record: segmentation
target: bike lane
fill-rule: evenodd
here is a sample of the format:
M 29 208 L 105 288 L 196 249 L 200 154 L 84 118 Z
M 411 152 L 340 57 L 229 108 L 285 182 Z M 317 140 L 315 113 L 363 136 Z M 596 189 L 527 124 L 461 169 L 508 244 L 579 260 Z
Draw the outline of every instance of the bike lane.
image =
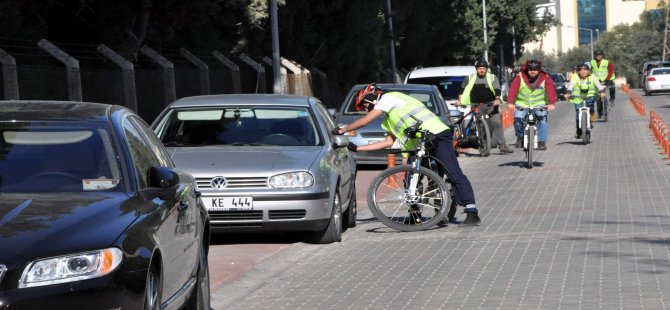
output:
M 460 156 L 459 163 L 474 186 L 483 224 L 477 227 L 450 225 L 416 233 L 401 233 L 386 228 L 361 209 L 357 227 L 346 232 L 343 242 L 329 245 L 296 244 L 258 264 L 237 281 L 229 281 L 213 294 L 213 309 L 500 309 L 670 309 L 670 266 L 667 261 L 670 256 L 670 176 L 667 165 L 649 136 L 648 117 L 639 116 L 622 92 L 618 92 L 616 106 L 612 111 L 608 122 L 595 122 L 591 144 L 585 145 L 575 138 L 575 112 L 572 103 L 559 102 L 555 111 L 549 112 L 549 130 L 548 151 L 538 151 L 534 169 L 525 168 L 523 151 L 517 148 L 513 154 L 479 157 L 475 149 Z M 368 188 L 357 184 L 360 203 Z M 513 142 L 512 128 L 506 128 L 506 137 Z

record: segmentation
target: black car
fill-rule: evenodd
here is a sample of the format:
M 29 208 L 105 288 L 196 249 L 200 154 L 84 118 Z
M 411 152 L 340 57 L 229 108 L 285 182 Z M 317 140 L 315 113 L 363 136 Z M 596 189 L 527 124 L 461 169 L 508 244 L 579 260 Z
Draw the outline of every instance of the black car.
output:
M 563 74 L 559 73 L 549 73 L 550 76 L 554 82 L 555 87 L 556 91 L 556 95 L 558 100 L 565 100 L 565 96 L 569 82 L 564 78 Z
M 209 309 L 209 282 L 207 258 L 209 239 L 209 219 L 196 190 L 195 178 L 176 169 L 168 154 L 144 121 L 131 111 L 119 106 L 92 103 L 41 101 L 0 101 L 0 309 L 176 309 L 186 306 L 190 309 Z

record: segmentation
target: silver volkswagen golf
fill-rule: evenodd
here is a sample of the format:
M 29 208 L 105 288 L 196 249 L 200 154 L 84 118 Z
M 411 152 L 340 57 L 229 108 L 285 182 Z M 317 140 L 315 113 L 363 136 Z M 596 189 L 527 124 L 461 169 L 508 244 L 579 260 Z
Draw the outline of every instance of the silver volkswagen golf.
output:
M 334 136 L 331 132 L 336 123 L 325 107 L 317 98 L 304 96 L 247 94 L 243 95 L 217 95 L 182 98 L 169 105 L 157 118 L 152 125 L 153 130 L 167 148 L 177 167 L 194 175 L 203 201 L 210 214 L 212 232 L 311 231 L 314 243 L 328 243 L 341 241 L 342 230 L 356 225 L 355 160 L 346 147 L 349 141 L 345 136 Z

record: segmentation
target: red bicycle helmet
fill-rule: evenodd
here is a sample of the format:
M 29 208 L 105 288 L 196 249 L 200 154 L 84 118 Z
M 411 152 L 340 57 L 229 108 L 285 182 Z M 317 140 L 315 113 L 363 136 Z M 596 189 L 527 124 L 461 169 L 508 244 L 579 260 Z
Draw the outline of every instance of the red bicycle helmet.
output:
M 355 107 L 355 111 L 371 110 L 370 105 L 374 106 L 374 101 L 379 100 L 379 99 L 383 92 L 381 88 L 377 87 L 374 83 L 368 85 L 359 91 L 356 98 Z M 366 102 L 369 105 L 366 108 Z

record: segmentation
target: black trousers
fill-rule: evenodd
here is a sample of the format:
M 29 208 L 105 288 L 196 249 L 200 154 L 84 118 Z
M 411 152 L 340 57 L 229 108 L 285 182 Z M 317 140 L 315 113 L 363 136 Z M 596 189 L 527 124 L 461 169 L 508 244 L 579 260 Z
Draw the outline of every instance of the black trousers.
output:
M 435 149 L 433 151 L 434 156 L 442 163 L 446 174 L 449 180 L 452 184 L 452 192 L 454 196 L 455 202 L 459 205 L 465 206 L 471 204 L 475 204 L 475 199 L 473 189 L 470 182 L 461 169 L 456 156 L 453 146 L 453 130 L 446 130 L 437 134 L 436 135 Z

